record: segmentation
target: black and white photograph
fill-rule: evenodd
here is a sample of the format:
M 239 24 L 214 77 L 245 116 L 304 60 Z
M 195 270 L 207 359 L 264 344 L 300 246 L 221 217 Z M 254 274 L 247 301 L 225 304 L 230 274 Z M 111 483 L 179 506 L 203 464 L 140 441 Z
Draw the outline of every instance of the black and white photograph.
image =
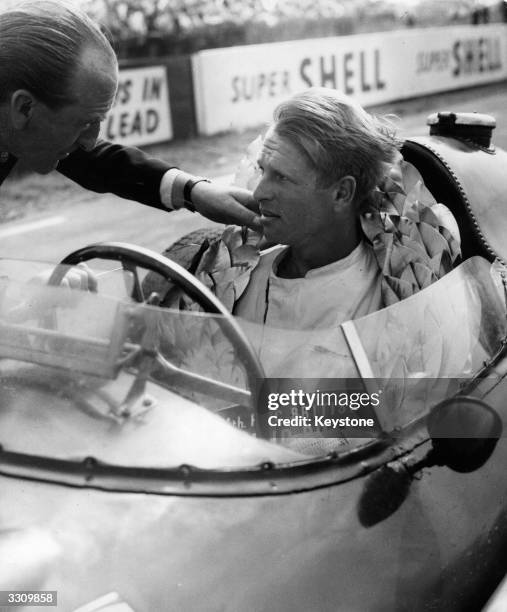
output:
M 0 0 L 0 612 L 45 609 L 61 612 L 507 612 L 507 0 Z

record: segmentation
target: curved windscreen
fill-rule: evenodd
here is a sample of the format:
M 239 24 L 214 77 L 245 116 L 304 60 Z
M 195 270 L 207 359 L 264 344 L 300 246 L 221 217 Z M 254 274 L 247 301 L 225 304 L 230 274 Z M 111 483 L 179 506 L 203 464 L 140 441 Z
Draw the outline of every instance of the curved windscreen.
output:
M 257 381 L 261 374 L 255 354 L 248 352 L 245 337 L 232 318 L 198 312 L 181 312 L 136 302 L 129 298 L 134 284 L 131 271 L 110 270 L 106 278 L 99 273 L 99 292 L 47 285 L 47 265 L 3 261 L 0 265 L 0 443 L 4 450 L 69 460 L 82 460 L 88 457 L 115 465 L 151 467 L 171 467 L 187 464 L 208 468 L 252 466 L 268 461 L 287 462 L 301 459 L 294 452 L 261 439 L 258 435 L 255 404 Z M 116 292 L 122 296 L 120 300 L 104 294 Z
M 499 277 L 485 260 L 469 260 L 429 288 L 401 303 L 336 328 L 305 331 L 278 330 L 200 312 L 170 310 L 131 301 L 128 294 L 134 283 L 130 272 L 111 270 L 100 280 L 98 293 L 45 285 L 39 274 L 21 283 L 22 273 L 5 262 L 0 267 L 0 443 L 5 450 L 65 459 L 92 458 L 119 466 L 172 467 L 187 464 L 209 468 L 254 466 L 266 461 L 282 464 L 370 443 L 381 432 L 403 427 L 426 413 L 435 402 L 456 391 L 456 384 L 469 379 L 498 352 L 507 333 L 504 289 Z M 275 421 L 281 407 L 290 411 L 291 417 L 326 417 L 317 405 L 325 393 L 335 392 L 345 380 L 357 400 L 365 393 L 370 399 L 382 388 L 383 400 L 369 403 L 367 414 L 375 424 L 359 432 L 345 428 L 314 428 L 315 421 L 296 427 Z M 105 296 L 101 284 L 111 274 L 122 299 Z
M 383 430 L 389 431 L 405 426 L 415 418 L 427 412 L 430 406 L 456 392 L 500 350 L 507 334 L 506 294 L 499 272 L 484 259 L 475 257 L 466 261 L 453 271 L 422 292 L 388 308 L 342 325 L 361 376 L 368 387 L 376 386 L 380 382 L 387 395 L 378 413 Z

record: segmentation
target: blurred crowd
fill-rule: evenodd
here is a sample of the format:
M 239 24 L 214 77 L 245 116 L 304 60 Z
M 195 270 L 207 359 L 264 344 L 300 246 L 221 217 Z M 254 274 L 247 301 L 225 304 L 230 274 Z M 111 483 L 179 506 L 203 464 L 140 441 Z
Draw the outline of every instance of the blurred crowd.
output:
M 107 25 L 114 36 L 145 36 L 151 33 L 174 33 L 189 32 L 199 28 L 229 23 L 242 25 L 253 21 L 274 26 L 287 19 L 320 19 L 342 17 L 353 14 L 358 3 L 353 0 L 86 0 L 85 5 L 87 12 Z
M 287 24 L 320 23 L 329 27 L 323 29 L 323 35 L 350 33 L 354 31 L 373 31 L 378 24 L 382 30 L 390 27 L 440 25 L 459 22 L 471 23 L 488 20 L 490 9 L 503 3 L 494 0 L 381 0 L 81 0 L 83 6 L 88 13 L 105 25 L 115 40 L 119 41 L 128 39 L 147 40 L 154 37 L 187 37 L 199 32 L 217 30 L 226 26 L 234 29 L 258 27 L 280 31 Z M 293 29 L 298 38 L 304 28 Z M 343 28 L 337 27 L 341 24 L 350 24 Z M 245 42 L 263 42 L 255 40 L 245 40 Z M 328 24 L 335 24 L 333 30 Z M 315 28 L 309 33 L 315 35 Z

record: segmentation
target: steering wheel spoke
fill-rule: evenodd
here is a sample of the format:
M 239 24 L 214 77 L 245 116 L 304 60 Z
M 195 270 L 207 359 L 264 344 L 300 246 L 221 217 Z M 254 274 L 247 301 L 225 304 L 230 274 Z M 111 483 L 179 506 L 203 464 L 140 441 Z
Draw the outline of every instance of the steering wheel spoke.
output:
M 223 334 L 236 350 L 237 354 L 245 369 L 250 392 L 177 367 L 169 361 L 157 350 L 156 362 L 168 372 L 170 377 L 175 376 L 182 382 L 188 383 L 194 390 L 210 394 L 225 400 L 243 403 L 249 398 L 256 411 L 260 386 L 265 377 L 263 369 L 245 334 L 232 315 L 222 303 L 199 281 L 180 265 L 165 257 L 148 249 L 118 242 L 92 244 L 73 252 L 62 260 L 61 265 L 56 267 L 49 280 L 50 285 L 59 285 L 68 269 L 63 266 L 71 266 L 94 259 L 100 259 L 120 261 L 123 268 L 133 274 L 134 282 L 133 296 L 141 303 L 150 304 L 157 301 L 157 297 L 145 295 L 138 273 L 139 268 L 159 274 L 162 278 L 175 284 L 186 293 L 208 313 L 219 315 L 216 320 Z

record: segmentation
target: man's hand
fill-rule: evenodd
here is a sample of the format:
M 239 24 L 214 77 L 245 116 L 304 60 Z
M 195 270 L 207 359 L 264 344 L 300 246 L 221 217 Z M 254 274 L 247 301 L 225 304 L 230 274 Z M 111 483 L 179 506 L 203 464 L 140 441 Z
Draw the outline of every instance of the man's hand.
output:
M 60 286 L 72 289 L 76 289 L 84 291 L 97 292 L 97 278 L 90 268 L 84 263 L 84 262 L 69 268 L 62 280 Z M 48 282 L 53 272 L 53 269 L 47 269 L 31 279 L 31 282 L 41 285 L 46 285 Z
M 254 199 L 251 192 L 245 189 L 231 186 L 225 187 L 203 181 L 196 184 L 191 191 L 192 202 L 199 213 L 215 222 L 247 226 L 255 230 L 262 229 L 258 212 L 258 203 Z
M 57 307 L 73 308 L 80 295 L 73 291 L 55 292 L 53 287 L 47 290 L 49 280 L 55 268 L 50 268 L 39 273 L 29 280 L 22 300 L 7 313 L 9 322 L 14 323 L 20 323 L 45 316 Z M 80 263 L 75 266 L 69 268 L 58 287 L 64 287 L 68 289 L 76 289 L 86 292 L 97 293 L 97 280 L 95 275 L 85 263 Z

